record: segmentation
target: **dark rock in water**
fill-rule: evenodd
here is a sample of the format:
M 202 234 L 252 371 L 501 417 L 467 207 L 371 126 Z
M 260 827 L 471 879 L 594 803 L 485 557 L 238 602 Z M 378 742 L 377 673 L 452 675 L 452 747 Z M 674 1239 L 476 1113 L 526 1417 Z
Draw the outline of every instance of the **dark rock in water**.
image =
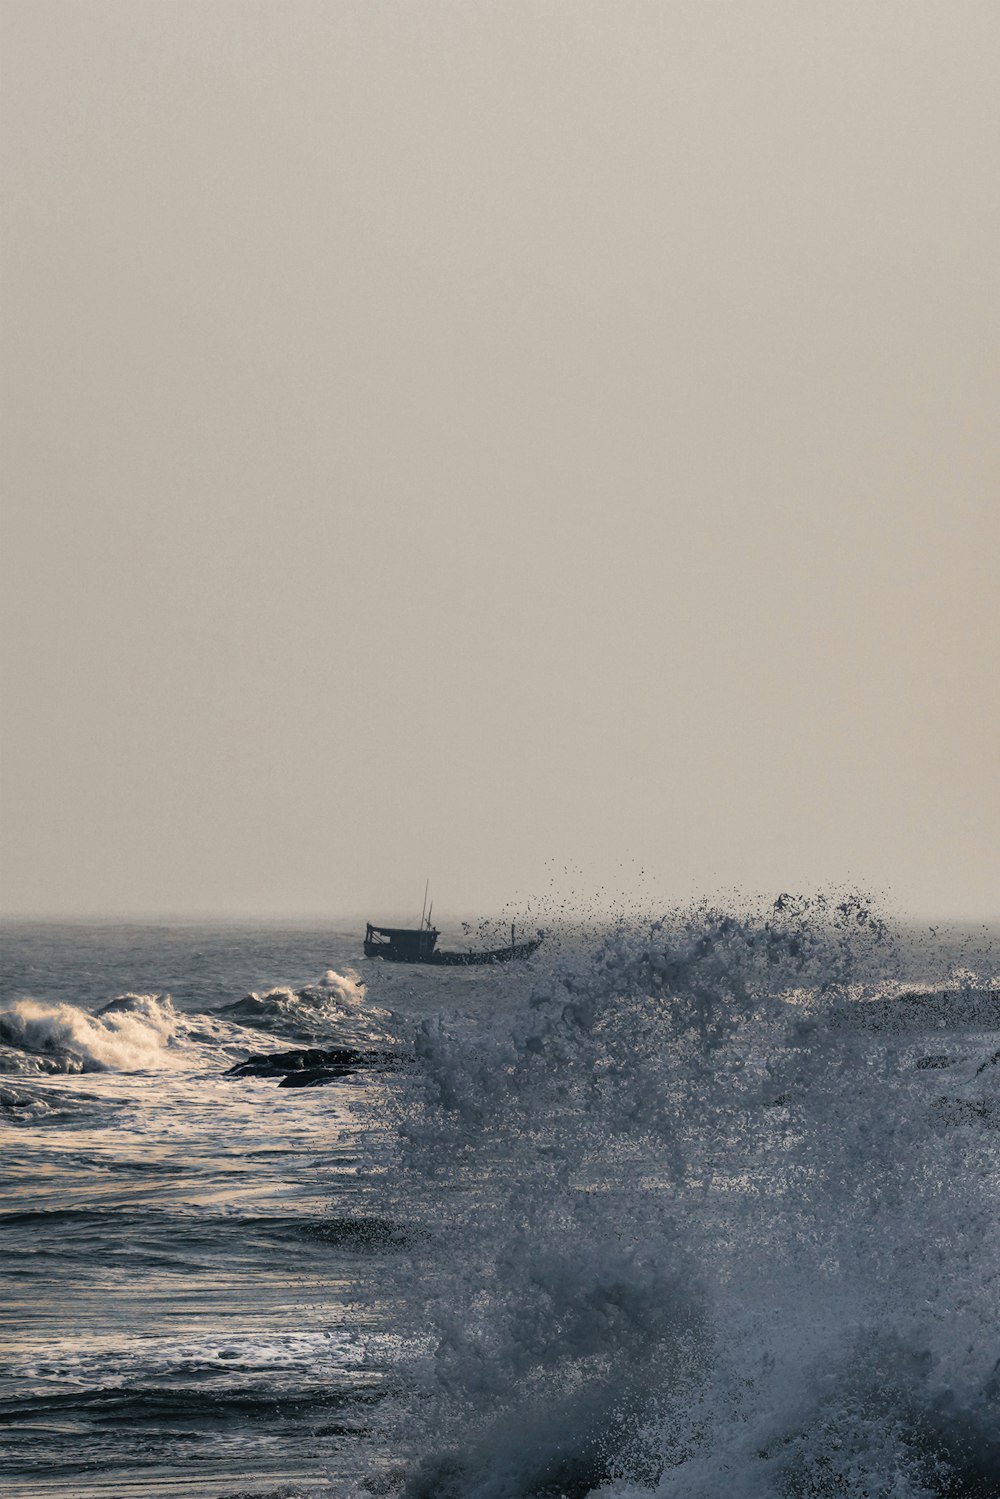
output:
M 326 1066 L 352 1067 L 358 1065 L 362 1058 L 362 1053 L 354 1048 L 339 1048 L 328 1050 L 316 1048 L 302 1048 L 286 1052 L 267 1054 L 251 1054 L 245 1062 L 235 1064 L 225 1074 L 231 1076 L 266 1076 L 279 1075 L 304 1069 Z
M 930 1055 L 919 1058 L 916 1062 L 916 1068 L 920 1070 L 943 1069 L 954 1065 L 954 1059 L 945 1055 Z
M 349 1047 L 331 1048 L 303 1048 L 275 1054 L 252 1054 L 243 1062 L 237 1063 L 225 1072 L 224 1076 L 236 1078 L 251 1077 L 280 1078 L 279 1086 L 312 1086 L 351 1074 L 361 1067 L 392 1065 L 395 1060 L 392 1054 Z
M 1000 1064 L 1000 1050 L 997 1050 L 994 1054 L 980 1065 L 976 1070 L 976 1077 L 985 1072 L 988 1067 L 995 1066 Z
M 337 1067 L 333 1068 L 317 1067 L 310 1067 L 290 1072 L 282 1076 L 278 1084 L 279 1087 L 313 1087 L 351 1074 L 357 1069 L 349 1067 Z

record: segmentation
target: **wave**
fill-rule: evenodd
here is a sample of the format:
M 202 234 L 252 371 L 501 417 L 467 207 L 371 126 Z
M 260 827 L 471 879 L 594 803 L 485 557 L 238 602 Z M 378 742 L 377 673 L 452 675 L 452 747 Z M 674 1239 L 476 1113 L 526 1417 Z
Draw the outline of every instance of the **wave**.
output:
M 116 997 L 94 1013 L 65 1002 L 53 1003 L 24 997 L 0 1008 L 0 1072 L 24 1077 L 103 1072 L 143 1072 L 167 1070 L 216 1069 L 262 1049 L 262 1033 L 288 1041 L 320 1039 L 351 1045 L 387 1039 L 382 1023 L 389 1016 L 365 1005 L 365 990 L 355 975 L 342 976 L 330 969 L 319 983 L 295 991 L 281 987 L 211 1012 L 191 1015 L 176 1009 L 169 994 L 127 994 Z
M 71 1092 L 56 1086 L 47 1086 L 38 1080 L 38 1075 L 27 1072 L 12 1076 L 14 1069 L 12 1065 L 8 1070 L 8 1078 L 0 1080 L 0 1115 L 11 1124 L 51 1125 L 63 1123 L 80 1126 L 90 1122 L 106 1122 L 119 1105 L 114 1101 L 84 1092 L 75 1087 Z
M 28 1078 L 63 1074 L 200 1070 L 215 1069 L 260 1044 L 260 1037 L 242 1027 L 218 1021 L 209 1016 L 187 1015 L 177 1010 L 168 994 L 128 994 L 116 997 L 95 1013 L 67 1003 L 51 1003 L 25 998 L 0 1008 L 0 1071 Z
M 176 1049 L 180 1019 L 168 995 L 126 995 L 114 1000 L 95 1015 L 67 1003 L 52 1004 L 24 998 L 0 1009 L 0 1038 L 17 1056 L 7 1055 L 11 1071 L 75 1073 L 113 1071 L 142 1071 L 191 1065 Z
M 554 967 L 514 1009 L 484 1016 L 473 1039 L 438 1020 L 421 1024 L 412 1037 L 417 1058 L 396 1150 L 392 1216 L 423 1217 L 429 1252 L 416 1252 L 400 1293 L 415 1310 L 410 1381 L 432 1443 L 410 1444 L 409 1499 L 521 1499 L 549 1495 L 674 1499 L 974 1496 L 1000 1493 L 1000 1217 L 995 1133 L 967 1114 L 941 1120 L 939 1096 L 996 1097 L 996 1037 L 951 1028 L 938 1010 L 927 1033 L 856 1021 L 866 1003 L 883 1001 L 898 964 L 893 933 L 864 899 L 817 897 L 742 915 L 702 907 L 642 929 L 621 927 L 587 958 Z M 954 1062 L 951 1071 L 917 1064 L 931 1044 Z
M 389 1040 L 386 1028 L 390 1020 L 389 1013 L 367 1004 L 365 986 L 354 971 L 342 974 L 330 969 L 319 982 L 296 990 L 286 986 L 278 986 L 262 993 L 254 991 L 235 1003 L 221 1007 L 216 1013 L 241 1022 L 260 1030 L 309 1041 L 338 1038 L 348 1042 Z
M 323 1354 L 324 1335 L 317 1333 L 277 1341 L 270 1347 L 255 1341 L 221 1343 L 218 1347 L 172 1348 L 142 1361 L 148 1377 L 161 1374 L 164 1384 L 137 1385 L 134 1380 L 100 1384 L 101 1370 L 98 1359 L 78 1359 L 71 1390 L 34 1393 L 11 1404 L 6 1416 L 26 1425 L 56 1422 L 69 1410 L 77 1422 L 97 1422 L 106 1432 L 187 1420 L 217 1432 L 227 1426 L 268 1419 L 272 1422 L 339 1412 L 360 1414 L 378 1402 L 379 1394 L 362 1386 L 348 1391 L 328 1386 L 321 1372 L 309 1379 L 317 1388 L 306 1389 L 301 1386 Z M 52 1377 L 54 1363 L 63 1377 L 72 1368 L 75 1351 L 72 1347 L 52 1351 L 49 1360 L 37 1360 L 16 1371 L 39 1384 Z M 287 1373 L 290 1365 L 299 1376 L 300 1386 L 292 1390 L 275 1389 L 274 1373 Z M 269 1377 L 253 1383 L 246 1376 L 258 1371 Z

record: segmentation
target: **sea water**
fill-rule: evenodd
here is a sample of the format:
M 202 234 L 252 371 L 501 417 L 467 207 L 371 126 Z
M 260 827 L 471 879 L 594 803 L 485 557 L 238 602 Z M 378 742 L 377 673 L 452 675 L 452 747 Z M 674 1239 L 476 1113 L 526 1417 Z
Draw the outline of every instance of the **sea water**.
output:
M 1000 1494 L 1000 998 L 996 930 L 895 928 L 858 896 L 818 896 L 750 911 L 701 907 L 664 916 L 555 923 L 531 963 L 439 971 L 362 960 L 360 930 L 19 924 L 5 928 L 0 1017 L 0 1276 L 0 1462 L 10 1498 L 257 1495 L 490 1499 L 592 1495 L 689 1499 Z M 357 1069 L 317 1087 L 280 1087 L 274 1077 L 226 1077 L 234 1062 L 300 1046 L 352 1048 Z

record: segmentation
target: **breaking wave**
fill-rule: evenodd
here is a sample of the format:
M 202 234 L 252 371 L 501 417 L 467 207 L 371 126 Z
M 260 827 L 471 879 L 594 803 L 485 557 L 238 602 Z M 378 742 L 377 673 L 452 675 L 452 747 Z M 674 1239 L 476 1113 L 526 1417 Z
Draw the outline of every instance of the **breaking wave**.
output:
M 330 969 L 321 981 L 298 990 L 283 987 L 251 995 L 218 1011 L 190 1014 L 176 1008 L 169 994 L 126 994 L 115 998 L 94 1013 L 69 1003 L 22 998 L 0 1008 L 0 1073 L 39 1078 L 57 1074 L 219 1069 L 260 1050 L 266 1039 L 325 1041 L 329 1044 L 357 1045 L 386 1039 L 387 1013 L 365 1005 L 365 989 L 355 975 L 342 976 Z
M 235 1003 L 223 1007 L 216 1013 L 261 1030 L 303 1040 L 340 1039 L 347 1043 L 387 1040 L 386 1026 L 391 1018 L 388 1013 L 367 1004 L 365 986 L 353 970 L 344 975 L 330 969 L 319 982 L 296 990 L 286 986 L 278 986 L 263 993 L 253 992 Z
M 54 1004 L 22 998 L 0 1010 L 0 1038 L 6 1045 L 8 1070 L 23 1072 L 73 1073 L 111 1071 L 145 1071 L 174 1066 L 190 1066 L 190 1060 L 179 1051 L 179 1017 L 168 995 L 130 994 L 116 998 L 95 1015 L 67 1003 Z
M 427 1248 L 399 1291 L 414 1309 L 408 1416 L 400 1428 L 438 1434 L 411 1453 L 406 1499 L 527 1499 L 532 1496 L 681 1499 L 830 1499 L 840 1495 L 903 1499 L 1000 1494 L 1000 1168 L 990 1114 L 999 1090 L 992 977 L 969 976 L 964 1004 L 943 990 L 931 1008 L 901 1025 L 878 1022 L 901 999 L 898 941 L 863 899 L 780 900 L 772 911 L 738 916 L 706 908 L 637 930 L 622 926 L 589 955 L 553 967 L 514 1010 L 481 1016 L 473 1038 L 438 1020 L 421 1024 L 412 1038 L 419 1062 L 399 1132 L 395 1215 L 423 1213 Z

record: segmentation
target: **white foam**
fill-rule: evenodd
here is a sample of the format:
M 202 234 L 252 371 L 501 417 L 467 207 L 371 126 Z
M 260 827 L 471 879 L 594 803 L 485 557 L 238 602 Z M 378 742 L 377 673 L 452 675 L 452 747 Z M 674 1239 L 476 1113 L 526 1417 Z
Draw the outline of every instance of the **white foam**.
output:
M 320 981 L 297 990 L 285 985 L 276 986 L 262 993 L 254 991 L 241 1000 L 223 1007 L 218 1013 L 271 1033 L 278 1032 L 301 1039 L 356 1044 L 388 1039 L 386 1027 L 390 1019 L 388 1013 L 367 1004 L 365 986 L 357 973 L 351 970 L 343 975 L 330 968 Z
M 25 997 L 0 1009 L 0 1035 L 8 1043 L 53 1060 L 62 1072 L 117 1071 L 145 1071 L 190 1065 L 190 1061 L 176 1049 L 178 1017 L 168 996 L 128 995 L 108 1006 L 97 1016 L 67 1003 L 50 1004 Z
M 113 999 L 95 1014 L 68 1003 L 50 1003 L 26 997 L 0 1008 L 0 1057 L 0 1071 L 23 1074 L 115 1071 L 126 1072 L 223 1068 L 246 1055 L 307 1038 L 332 1044 L 362 1045 L 387 1039 L 387 1013 L 366 1005 L 364 986 L 356 973 L 340 974 L 330 969 L 321 981 L 298 990 L 280 986 L 261 994 L 254 993 L 216 1012 L 189 1014 L 177 1010 L 167 994 L 126 994 Z

